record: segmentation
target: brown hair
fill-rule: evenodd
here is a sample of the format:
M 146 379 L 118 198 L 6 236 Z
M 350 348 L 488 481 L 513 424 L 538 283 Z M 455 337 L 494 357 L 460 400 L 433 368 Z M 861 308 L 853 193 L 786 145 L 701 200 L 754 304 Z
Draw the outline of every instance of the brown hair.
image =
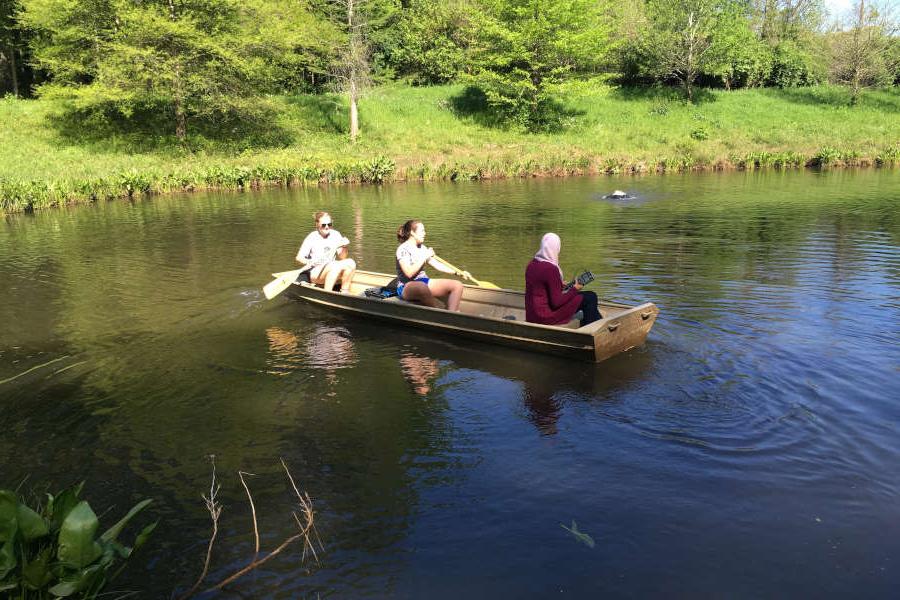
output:
M 410 237 L 412 232 L 418 224 L 422 224 L 422 221 L 417 219 L 412 219 L 407 221 L 397 229 L 397 237 L 400 242 L 406 242 Z
M 314 221 L 317 226 L 319 222 L 319 221 L 322 217 L 326 215 L 331 216 L 329 215 L 331 214 L 326 211 L 319 211 L 314 214 Z

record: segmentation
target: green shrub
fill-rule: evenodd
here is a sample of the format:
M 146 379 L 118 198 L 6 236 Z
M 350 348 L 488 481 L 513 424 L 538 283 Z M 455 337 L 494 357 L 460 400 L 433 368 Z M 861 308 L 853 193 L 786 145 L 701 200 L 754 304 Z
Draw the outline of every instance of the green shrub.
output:
M 824 147 L 817 152 L 813 157 L 811 161 L 811 165 L 823 167 L 836 162 L 840 160 L 841 153 L 836 149 L 829 147 Z
M 690 135 L 691 138 L 695 140 L 701 141 L 705 140 L 709 138 L 709 134 L 706 129 L 701 127 L 693 130 Z
M 117 542 L 118 536 L 133 517 L 150 503 L 149 499 L 138 503 L 119 521 L 100 535 L 96 535 L 99 521 L 87 501 L 79 499 L 83 484 L 79 484 L 63 491 L 55 496 L 48 494 L 45 504 L 30 508 L 15 492 L 0 489 L 0 591 L 13 597 L 32 598 L 67 597 L 96 598 L 124 567 L 127 560 L 145 542 L 157 523 L 146 526 L 136 537 L 131 548 Z

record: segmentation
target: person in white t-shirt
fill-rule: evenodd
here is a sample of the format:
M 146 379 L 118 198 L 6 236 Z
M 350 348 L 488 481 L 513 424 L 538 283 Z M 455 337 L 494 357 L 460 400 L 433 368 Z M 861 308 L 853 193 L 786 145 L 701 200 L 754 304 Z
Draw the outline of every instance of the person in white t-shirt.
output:
M 333 222 L 330 214 L 321 210 L 314 215 L 316 227 L 316 231 L 311 232 L 304 240 L 295 259 L 309 269 L 310 281 L 316 284 L 322 284 L 325 290 L 332 290 L 336 282 L 341 278 L 341 291 L 348 294 L 356 268 L 356 262 L 348 256 L 346 247 L 350 241 L 341 235 L 337 230 L 333 229 Z
M 464 287 L 461 282 L 448 279 L 429 279 L 424 270 L 426 263 L 441 272 L 468 277 L 468 272 L 457 272 L 436 258 L 434 249 L 425 246 L 424 242 L 426 234 L 424 224 L 418 220 L 409 220 L 398 228 L 397 236 L 400 243 L 396 252 L 396 266 L 398 282 L 397 293 L 404 300 L 417 302 L 430 307 L 439 307 L 434 297 L 446 297 L 447 310 L 458 311 Z

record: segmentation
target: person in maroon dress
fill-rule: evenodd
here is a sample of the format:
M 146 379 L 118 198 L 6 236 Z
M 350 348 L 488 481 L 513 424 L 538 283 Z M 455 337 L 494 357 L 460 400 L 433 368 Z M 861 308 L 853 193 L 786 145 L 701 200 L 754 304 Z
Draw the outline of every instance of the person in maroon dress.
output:
M 583 326 L 600 319 L 597 296 L 593 291 L 580 292 L 583 286 L 577 282 L 568 290 L 564 291 L 563 275 L 558 260 L 562 241 L 556 233 L 548 233 L 543 236 L 540 249 L 526 268 L 525 277 L 526 282 L 525 295 L 526 321 L 536 323 L 551 325 L 565 325 L 581 309 L 583 316 L 579 324 Z

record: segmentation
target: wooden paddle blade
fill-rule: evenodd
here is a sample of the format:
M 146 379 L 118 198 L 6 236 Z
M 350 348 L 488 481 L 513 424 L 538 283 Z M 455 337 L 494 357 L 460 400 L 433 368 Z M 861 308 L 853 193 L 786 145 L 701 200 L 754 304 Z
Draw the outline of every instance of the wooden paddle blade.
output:
M 291 286 L 296 280 L 303 270 L 302 268 L 297 270 L 279 273 L 278 277 L 264 286 L 263 291 L 266 299 L 270 300 L 280 294 Z

